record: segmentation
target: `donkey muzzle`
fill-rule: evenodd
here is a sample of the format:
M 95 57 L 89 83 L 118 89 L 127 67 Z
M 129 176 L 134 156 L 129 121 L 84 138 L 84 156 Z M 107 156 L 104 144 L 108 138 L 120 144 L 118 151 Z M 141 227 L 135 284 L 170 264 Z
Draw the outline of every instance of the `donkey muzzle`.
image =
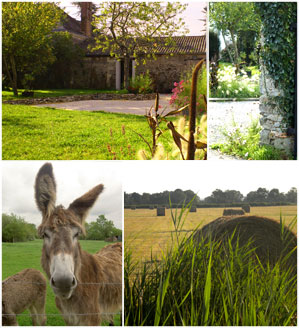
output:
M 74 274 L 74 269 L 73 260 L 71 256 L 67 254 L 59 254 L 54 256 L 51 265 L 51 270 L 50 284 L 56 296 L 62 297 L 67 299 L 70 298 L 74 290 L 77 286 L 77 280 Z

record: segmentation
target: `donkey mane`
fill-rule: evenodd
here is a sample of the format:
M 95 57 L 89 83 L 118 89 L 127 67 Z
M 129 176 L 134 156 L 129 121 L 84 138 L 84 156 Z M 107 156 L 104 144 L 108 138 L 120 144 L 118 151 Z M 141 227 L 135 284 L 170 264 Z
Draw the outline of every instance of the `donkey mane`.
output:
M 44 233 L 45 229 L 45 228 L 49 228 L 55 230 L 53 231 L 58 231 L 60 226 L 65 226 L 72 225 L 78 227 L 82 232 L 85 236 L 85 226 L 78 222 L 76 215 L 71 210 L 67 209 L 65 209 L 63 205 L 58 205 L 52 210 L 51 214 L 46 216 L 38 228 L 38 232 L 40 236 Z

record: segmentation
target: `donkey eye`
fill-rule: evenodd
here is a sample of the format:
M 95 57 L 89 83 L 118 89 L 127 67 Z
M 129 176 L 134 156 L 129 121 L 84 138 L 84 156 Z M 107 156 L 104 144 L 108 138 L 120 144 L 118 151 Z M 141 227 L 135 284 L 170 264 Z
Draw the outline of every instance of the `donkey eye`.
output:
M 48 234 L 45 232 L 44 231 L 43 238 L 45 238 L 49 239 L 50 238 L 49 234 Z

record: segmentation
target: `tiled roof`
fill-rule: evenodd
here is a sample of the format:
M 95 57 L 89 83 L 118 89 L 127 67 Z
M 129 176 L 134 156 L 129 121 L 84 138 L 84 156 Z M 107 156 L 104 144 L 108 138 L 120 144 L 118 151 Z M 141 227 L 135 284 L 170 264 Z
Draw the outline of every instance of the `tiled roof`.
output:
M 156 47 L 150 47 L 150 51 L 156 54 L 164 54 L 166 55 L 171 53 L 176 54 L 201 54 L 206 52 L 206 36 L 177 36 L 172 38 L 174 42 L 173 44 L 169 45 L 166 44 L 166 38 L 157 38 Z
M 172 38 L 173 42 L 168 45 L 167 42 L 167 38 L 163 37 L 155 38 L 155 41 L 149 44 L 144 44 L 142 48 L 147 48 L 147 53 L 153 53 L 157 55 L 183 54 L 206 54 L 206 35 L 203 36 L 176 36 Z M 95 51 L 88 51 L 87 56 L 109 56 L 109 51 L 104 52 L 100 49 Z

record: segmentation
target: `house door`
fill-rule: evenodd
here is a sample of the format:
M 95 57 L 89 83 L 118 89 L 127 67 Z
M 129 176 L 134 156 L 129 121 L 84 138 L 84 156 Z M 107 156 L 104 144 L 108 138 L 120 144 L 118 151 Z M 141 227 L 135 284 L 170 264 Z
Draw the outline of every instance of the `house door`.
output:
M 116 90 L 119 90 L 124 88 L 124 61 L 122 60 L 120 61 L 116 61 Z M 136 66 L 135 60 L 131 59 L 129 69 L 130 67 L 129 74 L 129 78 L 134 79 L 135 77 L 135 64 Z

